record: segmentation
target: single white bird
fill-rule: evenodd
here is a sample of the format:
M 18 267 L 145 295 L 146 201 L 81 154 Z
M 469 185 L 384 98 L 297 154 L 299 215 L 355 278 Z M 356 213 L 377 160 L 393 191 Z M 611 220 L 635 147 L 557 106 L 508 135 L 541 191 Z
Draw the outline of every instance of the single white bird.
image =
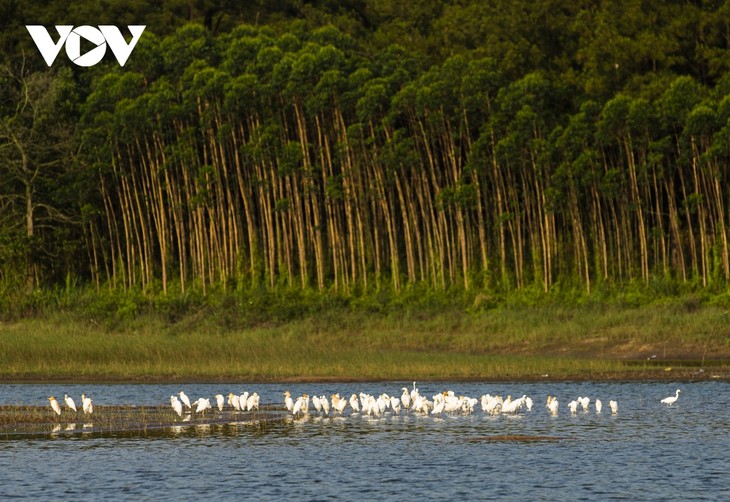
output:
M 89 414 L 93 413 L 93 408 L 92 399 L 84 394 L 82 393 L 81 397 L 82 407 L 84 414 Z
M 577 411 L 578 401 L 574 400 L 568 404 L 569 409 L 571 414 L 576 414 Z
M 558 413 L 559 407 L 559 403 L 557 397 L 553 396 L 548 396 L 548 399 L 547 406 L 549 410 L 552 415 L 557 415 Z
M 446 403 L 445 397 L 446 393 L 441 394 L 437 394 L 433 396 L 434 407 L 432 408 L 431 415 L 441 414 L 444 410 Z
M 61 410 L 60 406 L 58 402 L 54 396 L 50 396 L 48 398 L 51 407 L 56 414 L 59 415 L 61 414 Z
M 595 401 L 595 405 L 596 413 L 601 413 L 602 407 L 602 403 L 600 399 L 596 399 Z
M 77 411 L 76 405 L 74 401 L 70 396 L 66 395 L 64 395 L 64 400 L 68 408 L 74 412 L 78 412 Z
M 678 398 L 680 393 L 680 389 L 677 389 L 675 394 L 676 395 L 667 397 L 661 400 L 661 403 L 671 405 L 675 402 L 676 402 Z
M 185 406 L 190 409 L 192 408 L 190 400 L 186 394 L 182 391 L 179 392 L 180 399 Z
M 178 415 L 178 416 L 182 416 L 183 410 L 183 406 L 182 404 L 176 395 L 171 395 L 170 398 L 171 405 L 173 409 Z
M 284 392 L 285 400 L 285 406 L 287 410 L 291 412 L 293 410 L 294 406 L 294 402 L 289 391 L 288 390 Z
M 587 411 L 589 407 L 590 399 L 589 397 L 579 397 L 577 400 L 580 404 L 583 410 L 583 411 Z
M 210 400 L 207 398 L 200 398 L 192 404 L 196 404 L 196 408 L 195 412 L 198 413 L 205 412 L 205 410 L 210 409 L 212 408 Z
M 331 401 L 332 407 L 335 413 L 343 414 L 344 410 L 348 403 L 346 399 L 340 397 L 339 393 L 331 395 Z
M 259 409 L 259 405 L 260 397 L 257 393 L 258 392 L 253 392 L 248 398 L 246 401 L 246 406 L 248 411 L 252 411 L 254 409 L 258 410 Z
M 308 413 L 309 399 L 309 394 L 302 394 L 302 396 L 298 397 L 294 405 L 292 412 L 295 416 L 299 413 L 304 415 Z
M 410 393 L 411 402 L 415 402 L 416 399 L 419 395 L 419 391 L 417 387 L 416 388 L 416 383 L 414 380 L 413 384 L 413 388 Z
M 228 400 L 228 402 L 235 410 L 240 411 L 240 400 L 239 396 L 232 393 L 229 393 Z
M 249 397 L 249 393 L 250 392 L 246 391 L 244 393 L 239 396 L 239 400 L 240 410 L 245 412 L 246 410 L 247 412 L 247 402 Z
M 609 401 L 609 408 L 610 408 L 612 413 L 614 414 L 618 413 L 618 405 L 617 401 L 613 400 Z
M 311 399 L 312 405 L 314 406 L 315 410 L 317 413 L 321 413 L 322 409 L 322 406 L 320 401 L 320 397 L 316 395 L 313 395 Z
M 222 412 L 224 407 L 225 402 L 225 398 L 222 394 L 218 394 L 215 396 L 218 409 Z
M 410 408 L 411 402 L 410 394 L 407 388 L 403 386 L 402 391 L 403 391 L 400 400 L 402 404 L 403 408 L 408 409 Z
M 320 402 L 322 409 L 323 414 L 327 416 L 329 415 L 330 408 L 330 404 L 328 400 L 325 395 L 321 395 L 320 398 Z
M 354 412 L 356 413 L 360 411 L 360 405 L 359 400 L 357 395 L 353 393 L 349 399 L 349 403 Z

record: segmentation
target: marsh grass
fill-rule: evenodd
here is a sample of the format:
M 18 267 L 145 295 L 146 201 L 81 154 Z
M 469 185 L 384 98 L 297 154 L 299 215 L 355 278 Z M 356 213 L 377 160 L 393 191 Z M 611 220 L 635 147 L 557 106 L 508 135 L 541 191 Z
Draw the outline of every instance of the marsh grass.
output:
M 153 315 L 142 315 L 121 326 L 104 326 L 92 320 L 59 314 L 0 324 L 0 378 L 6 380 L 98 381 L 103 380 L 204 380 L 213 381 L 449 379 L 593 378 L 629 378 L 654 372 L 660 375 L 669 360 L 674 368 L 696 368 L 712 361 L 715 372 L 722 371 L 730 358 L 730 316 L 725 308 L 710 306 L 688 306 L 680 301 L 636 307 L 608 306 L 557 307 L 551 306 L 503 308 L 475 312 L 452 308 L 431 313 L 427 311 L 371 313 L 366 310 L 334 306 L 290 321 L 262 322 L 250 327 L 220 325 L 217 319 L 208 319 L 192 314 L 175 322 Z

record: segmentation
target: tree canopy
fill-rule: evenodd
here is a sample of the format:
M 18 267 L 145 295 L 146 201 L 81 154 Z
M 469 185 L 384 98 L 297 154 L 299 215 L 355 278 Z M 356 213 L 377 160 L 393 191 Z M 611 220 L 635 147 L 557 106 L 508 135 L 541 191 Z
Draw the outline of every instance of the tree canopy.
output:
M 563 284 L 589 291 L 596 286 L 665 280 L 708 288 L 726 288 L 730 279 L 730 190 L 729 12 L 725 2 L 543 2 L 452 0 L 400 2 L 394 0 L 225 2 L 215 0 L 146 2 L 8 2 L 0 4 L 0 284 L 5 292 L 51 287 L 72 279 L 99 287 L 181 291 L 211 287 L 332 290 L 346 294 L 387 288 L 397 291 L 418 284 L 441 291 L 452 287 L 493 291 L 531 287 L 546 291 Z M 98 66 L 81 69 L 62 57 L 47 68 L 24 27 L 28 24 L 91 24 L 145 24 L 147 28 L 124 68 L 110 55 Z

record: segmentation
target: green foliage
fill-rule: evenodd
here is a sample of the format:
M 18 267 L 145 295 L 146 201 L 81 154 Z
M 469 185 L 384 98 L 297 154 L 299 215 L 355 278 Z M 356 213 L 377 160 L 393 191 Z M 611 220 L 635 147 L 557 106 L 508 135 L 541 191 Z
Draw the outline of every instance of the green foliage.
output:
M 496 305 L 615 301 L 630 306 L 701 291 L 713 298 L 729 284 L 727 162 L 730 158 L 728 50 L 725 38 L 727 8 L 713 3 L 685 6 L 624 0 L 595 6 L 518 2 L 368 0 L 364 2 L 245 2 L 241 5 L 137 1 L 125 7 L 78 2 L 69 14 L 58 6 L 12 2 L 0 9 L 0 176 L 0 301 L 6 318 L 34 315 L 50 308 L 72 309 L 124 325 L 151 311 L 175 322 L 188 310 L 204 311 L 223 326 L 255 325 L 269 318 L 287 321 L 320 311 L 326 302 L 373 311 L 490 308 Z M 146 23 L 148 27 L 125 68 L 109 60 L 86 70 L 62 61 L 49 70 L 37 56 L 23 23 L 81 22 L 79 12 L 92 12 L 100 24 Z

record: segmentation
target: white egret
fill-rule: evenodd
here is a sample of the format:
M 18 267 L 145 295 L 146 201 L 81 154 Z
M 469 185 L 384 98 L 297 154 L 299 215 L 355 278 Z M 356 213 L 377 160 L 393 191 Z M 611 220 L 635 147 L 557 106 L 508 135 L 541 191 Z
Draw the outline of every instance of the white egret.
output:
M 308 412 L 309 398 L 308 394 L 304 394 L 298 398 L 294 404 L 292 412 L 295 417 L 298 413 L 307 414 Z
M 182 416 L 183 410 L 183 406 L 182 404 L 176 395 L 171 395 L 170 398 L 171 405 L 173 409 L 178 415 L 178 416 Z
M 479 401 L 475 398 L 471 398 L 467 397 L 464 402 L 464 411 L 468 413 L 468 414 L 472 414 L 474 410 L 474 409 Z
M 568 404 L 569 409 L 571 414 L 576 414 L 577 411 L 578 401 L 574 400 Z
M 54 396 L 50 396 L 48 398 L 51 407 L 56 414 L 59 415 L 61 414 L 61 410 L 60 406 L 58 402 Z
M 461 398 L 454 395 L 453 391 L 448 391 L 444 398 L 444 402 L 445 402 L 443 411 L 447 413 L 453 413 L 461 408 Z
M 501 397 L 497 396 L 493 396 L 490 394 L 486 394 L 481 397 L 481 402 L 482 410 L 487 413 L 493 414 L 500 413 L 502 405 L 502 401 Z
M 84 414 L 90 414 L 93 412 L 93 408 L 92 399 L 84 394 L 82 393 L 81 397 L 82 407 Z
M 399 414 L 401 409 L 401 399 L 394 396 L 390 398 L 390 404 L 393 414 Z
M 197 400 L 192 404 L 196 404 L 196 408 L 195 412 L 198 413 L 205 412 L 205 410 L 210 409 L 212 408 L 210 400 L 207 398 L 200 398 Z
M 360 411 L 360 406 L 359 401 L 357 395 L 353 393 L 349 399 L 349 403 L 353 410 L 356 413 Z
M 320 396 L 320 402 L 322 409 L 324 415 L 328 416 L 329 414 L 330 409 L 330 405 L 328 400 L 325 395 L 321 395 L 323 396 Z
M 403 391 L 400 400 L 404 409 L 409 409 L 411 405 L 411 401 L 410 394 L 407 388 L 403 386 L 402 391 Z
M 287 410 L 291 412 L 293 410 L 294 406 L 294 402 L 289 391 L 288 390 L 284 392 L 285 400 L 285 406 Z
M 247 412 L 247 402 L 249 397 L 249 393 L 250 392 L 246 391 L 244 393 L 239 396 L 239 400 L 240 410 L 245 412 L 246 410 Z
M 430 411 L 434 406 L 434 402 L 430 402 L 423 396 L 417 395 L 415 400 L 413 401 L 412 408 L 414 411 L 422 413 L 428 415 Z
M 552 415 L 557 415 L 558 413 L 559 407 L 559 403 L 557 397 L 553 396 L 548 396 L 548 399 L 547 406 L 549 410 Z
M 338 393 L 330 395 L 331 405 L 331 407 L 336 415 L 338 413 L 338 409 L 340 405 L 340 398 Z
M 253 392 L 248 398 L 246 401 L 246 406 L 248 411 L 252 411 L 254 409 L 258 410 L 259 409 L 259 405 L 260 397 L 257 393 L 258 392 Z
M 348 403 L 347 399 L 338 397 L 340 396 L 337 393 L 338 401 L 338 406 L 334 407 L 336 411 L 340 414 L 343 414 L 346 407 Z
M 419 395 L 419 391 L 416 387 L 416 383 L 414 380 L 413 384 L 413 388 L 410 393 L 411 402 L 415 402 L 417 396 L 418 397 Z
M 370 411 L 372 397 L 368 395 L 364 394 L 361 393 L 359 400 L 363 416 L 364 415 L 370 415 Z
M 676 395 L 667 397 L 661 400 L 661 403 L 671 405 L 675 402 L 676 402 L 678 398 L 680 393 L 680 389 L 677 389 L 675 394 Z
M 322 406 L 320 401 L 320 397 L 316 395 L 313 395 L 311 399 L 312 405 L 314 406 L 315 410 L 317 413 L 321 413 L 322 409 Z
M 235 410 L 240 411 L 240 400 L 239 396 L 232 393 L 229 393 L 228 400 L 229 403 Z
M 446 403 L 446 396 L 449 394 L 445 391 L 441 394 L 437 394 L 433 396 L 433 407 L 431 411 L 431 415 L 443 413 Z
M 507 401 L 506 399 L 502 405 L 502 413 L 510 413 L 514 414 L 521 410 L 525 400 L 526 396 L 524 395 L 516 400 L 512 401 L 509 395 Z
M 390 406 L 390 397 L 385 393 L 383 393 L 375 400 L 378 407 L 378 411 L 379 411 L 378 415 L 383 414 Z
M 64 400 L 68 408 L 74 412 L 77 412 L 77 408 L 75 403 L 73 399 L 69 396 L 68 395 L 64 395 Z
M 612 413 L 614 414 L 618 413 L 618 405 L 617 401 L 613 400 L 609 401 L 609 408 L 610 408 Z
M 332 407 L 335 413 L 343 414 L 344 410 L 348 403 L 346 399 L 340 397 L 339 393 L 331 395 L 331 401 Z
M 584 411 L 587 411 L 589 407 L 590 399 L 589 397 L 579 397 L 578 400 L 581 406 Z
M 602 407 L 602 403 L 600 399 L 596 399 L 595 401 L 595 405 L 596 413 L 601 413 Z
M 188 396 L 182 391 L 180 391 L 179 394 L 181 402 L 188 408 L 190 409 L 192 408 L 190 400 Z
M 217 394 L 215 397 L 218 409 L 222 412 L 224 407 L 225 401 L 225 397 L 221 394 Z

